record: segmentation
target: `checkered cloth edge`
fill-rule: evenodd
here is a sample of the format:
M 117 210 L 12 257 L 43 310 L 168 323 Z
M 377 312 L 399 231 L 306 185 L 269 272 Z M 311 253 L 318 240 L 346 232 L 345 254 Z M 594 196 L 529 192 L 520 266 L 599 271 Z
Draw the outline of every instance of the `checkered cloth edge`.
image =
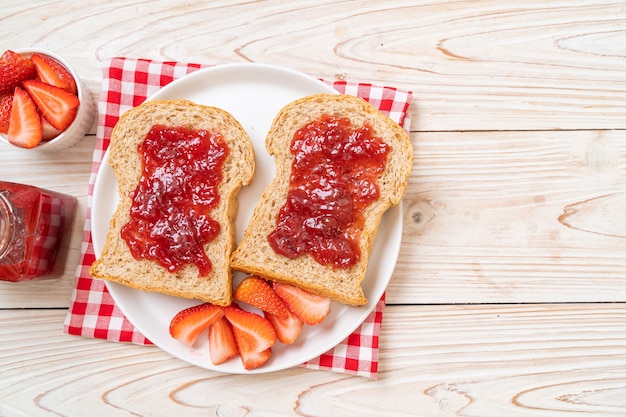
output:
M 82 240 L 80 261 L 76 271 L 76 281 L 71 295 L 70 306 L 64 322 L 64 330 L 67 334 L 146 345 L 151 344 L 122 314 L 102 281 L 91 277 L 88 270 L 95 258 L 91 233 L 91 213 L 93 189 L 97 173 L 108 145 L 111 132 L 120 115 L 141 103 L 168 83 L 208 65 L 174 62 L 162 62 L 145 59 L 118 57 L 102 62 L 103 78 L 102 91 L 98 104 L 98 122 L 95 148 L 93 154 L 91 175 L 89 181 L 86 218 Z M 327 352 L 303 364 L 307 368 L 325 370 L 363 376 L 376 379 L 378 370 L 378 342 L 385 304 L 384 293 L 370 315 L 349 337 Z M 321 80 L 343 94 L 354 95 L 363 98 L 408 130 L 410 125 L 408 110 L 413 93 L 394 88 L 354 82 Z

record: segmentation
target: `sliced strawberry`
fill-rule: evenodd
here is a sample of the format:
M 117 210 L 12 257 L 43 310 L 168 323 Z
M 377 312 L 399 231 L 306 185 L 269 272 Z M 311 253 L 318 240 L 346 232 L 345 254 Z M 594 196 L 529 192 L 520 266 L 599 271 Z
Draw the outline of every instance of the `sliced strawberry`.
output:
M 266 312 L 265 316 L 273 326 L 276 332 L 279 341 L 285 344 L 291 344 L 296 341 L 301 333 L 303 326 L 303 322 L 294 314 L 289 311 L 288 314 L 288 318 L 284 319 L 276 315 Z
M 212 324 L 216 322 L 219 318 L 223 316 L 223 312 L 221 307 L 209 303 L 206 303 L 190 307 L 181 311 L 174 316 L 170 323 L 169 332 L 172 337 L 188 346 L 192 346 L 199 335 Z
M 232 329 L 230 324 L 226 318 L 222 316 L 209 327 L 209 350 L 211 362 L 215 365 L 221 364 L 238 355 L 238 351 Z
M 28 148 L 33 148 L 41 142 L 42 138 L 42 130 L 40 118 L 35 104 L 26 91 L 16 86 L 13 97 L 13 102 L 7 136 L 9 142 L 17 146 Z
M 288 308 L 282 299 L 276 295 L 270 284 L 264 279 L 255 276 L 251 276 L 244 279 L 237 287 L 233 295 L 235 299 L 249 304 L 261 310 L 278 316 L 284 319 L 288 319 Z
M 240 309 L 236 307 L 230 306 L 223 309 L 226 318 L 232 326 L 233 332 L 239 353 L 242 359 L 242 363 L 246 369 L 253 369 L 249 366 L 257 365 L 259 354 L 271 348 L 276 342 L 276 333 L 271 323 L 265 318 L 257 314 Z M 263 364 L 267 359 L 266 357 Z
M 27 58 L 11 50 L 6 50 L 0 58 L 0 95 L 13 93 L 15 87 L 20 86 L 23 81 L 36 78 L 37 74 L 34 64 L 30 58 Z
M 48 141 L 54 138 L 63 132 L 55 128 L 43 117 L 41 117 L 42 131 L 42 140 L 44 141 Z
M 0 98 L 0 133 L 7 133 L 8 131 L 9 124 L 11 113 L 11 109 L 13 101 L 13 94 L 6 94 Z
M 244 352 L 240 352 L 242 363 L 245 369 L 250 370 L 257 368 L 261 366 L 266 363 L 271 356 L 272 350 L 273 349 L 269 348 L 260 352 L 250 352 L 246 351 Z
M 246 311 L 236 307 L 230 306 L 223 308 L 224 314 L 232 326 L 239 349 L 257 352 L 262 351 L 274 345 L 276 341 L 276 334 L 274 328 L 268 320 L 261 316 L 252 312 Z
M 62 131 L 66 129 L 72 123 L 76 116 L 77 108 L 79 104 L 79 100 L 77 96 L 58 87 L 36 80 L 29 80 L 22 83 L 24 88 L 28 91 L 44 118 L 55 128 Z
M 274 282 L 273 288 L 277 295 L 282 298 L 294 314 L 307 325 L 316 325 L 323 321 L 330 311 L 330 299 L 316 295 L 292 285 L 284 283 Z
M 57 61 L 47 56 L 38 54 L 32 54 L 31 59 L 36 69 L 37 74 L 41 81 L 61 88 L 73 94 L 77 94 L 77 88 L 75 80 L 67 69 Z

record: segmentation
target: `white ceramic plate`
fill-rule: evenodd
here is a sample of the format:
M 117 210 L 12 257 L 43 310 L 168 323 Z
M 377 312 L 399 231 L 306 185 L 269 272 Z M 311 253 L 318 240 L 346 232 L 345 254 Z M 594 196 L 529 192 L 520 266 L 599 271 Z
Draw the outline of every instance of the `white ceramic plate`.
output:
M 402 230 L 402 215 L 400 205 L 388 211 L 384 216 L 362 288 L 370 303 L 360 307 L 350 307 L 337 303 L 332 303 L 331 312 L 321 325 L 305 327 L 298 341 L 290 346 L 278 342 L 269 361 L 261 367 L 251 371 L 245 370 L 238 358 L 216 366 L 211 363 L 208 351 L 208 342 L 204 337 L 192 349 L 169 337 L 169 324 L 172 317 L 180 310 L 199 303 L 199 301 L 140 291 L 110 282 L 105 282 L 117 305 L 136 328 L 157 346 L 174 356 L 197 366 L 227 373 L 267 373 L 295 366 L 318 356 L 336 345 L 353 332 L 365 319 L 375 306 L 391 278 L 399 250 Z M 230 64 L 203 69 L 174 81 L 155 94 L 149 99 L 188 99 L 198 103 L 223 108 L 239 120 L 252 138 L 256 155 L 256 173 L 253 185 L 243 188 L 239 196 L 240 206 L 236 225 L 238 242 L 241 237 L 263 190 L 273 177 L 275 168 L 273 158 L 265 151 L 265 136 L 276 113 L 285 105 L 298 98 L 317 93 L 338 93 L 319 80 L 291 70 L 263 64 Z M 107 162 L 108 156 L 106 152 L 97 177 L 93 196 L 92 231 L 95 252 L 98 257 L 102 250 L 110 219 L 118 203 L 116 177 Z M 234 277 L 235 285 L 244 277 L 237 272 Z

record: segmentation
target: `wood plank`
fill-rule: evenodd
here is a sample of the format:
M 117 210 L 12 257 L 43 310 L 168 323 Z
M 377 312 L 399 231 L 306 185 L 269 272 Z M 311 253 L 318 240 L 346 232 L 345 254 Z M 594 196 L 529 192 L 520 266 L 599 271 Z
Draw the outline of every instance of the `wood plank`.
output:
M 404 202 L 404 232 L 400 256 L 388 292 L 388 303 L 411 304 L 626 301 L 626 288 L 622 282 L 626 272 L 626 229 L 620 215 L 626 208 L 626 144 L 620 131 L 529 132 L 419 132 L 412 135 L 415 146 L 415 165 Z M 92 138 L 88 138 L 77 147 L 60 155 L 42 157 L 13 151 L 0 168 L 0 179 L 26 166 L 33 166 L 20 177 L 24 182 L 70 193 L 81 201 L 71 240 L 72 248 L 64 277 L 58 280 L 23 284 L 0 283 L 0 302 L 3 307 L 66 307 L 68 302 L 78 258 L 85 212 L 87 184 L 91 167 Z M 32 297 L 38 293 L 45 293 L 47 297 Z
M 32 46 L 54 49 L 74 64 L 91 89 L 99 90 L 100 73 L 99 60 L 122 55 L 137 57 L 210 63 L 263 62 L 289 67 L 317 76 L 389 85 L 414 91 L 413 131 L 482 130 L 626 129 L 626 69 L 624 65 L 623 33 L 626 27 L 626 12 L 622 2 L 589 0 L 556 4 L 539 0 L 510 3 L 481 1 L 451 3 L 447 1 L 385 2 L 324 1 L 318 2 L 236 2 L 138 3 L 132 0 L 118 0 L 84 6 L 81 2 L 69 3 L 60 8 L 54 2 L 42 3 L 33 9 L 28 3 L 14 2 L 3 6 L 1 48 Z M 81 45 L 77 47 L 75 33 L 80 33 Z
M 83 141 L 69 149 L 58 152 L 45 153 L 17 150 L 5 147 L 1 147 L 2 159 L 0 166 L 0 180 L 12 181 L 44 188 L 74 196 L 78 201 L 72 231 L 69 240 L 69 250 L 67 256 L 64 275 L 58 278 L 16 283 L 0 281 L 0 308 L 25 308 L 32 307 L 47 308 L 68 306 L 72 289 L 74 285 L 74 277 L 79 260 L 83 229 L 85 221 L 88 187 L 95 136 L 87 136 Z
M 275 373 L 249 376 L 219 374 L 187 365 L 156 348 L 81 338 L 61 334 L 64 310 L 0 311 L 0 371 L 3 383 L 0 387 L 0 414 L 16 416 L 61 415 L 65 416 L 84 415 L 85 409 L 96 415 L 118 416 L 141 415 L 206 415 L 229 416 L 258 415 L 286 416 L 297 415 L 388 416 L 440 415 L 455 416 L 617 416 L 626 413 L 624 382 L 626 378 L 626 304 L 558 304 L 554 305 L 458 306 L 392 306 L 387 308 L 381 334 L 380 371 L 378 380 L 296 368 Z
M 404 235 L 399 259 L 388 293 L 389 303 L 468 303 L 626 301 L 626 256 L 626 227 L 621 214 L 626 208 L 626 143 L 620 131 L 559 132 L 485 132 L 463 133 L 418 133 L 413 135 L 416 159 L 414 169 L 404 202 Z

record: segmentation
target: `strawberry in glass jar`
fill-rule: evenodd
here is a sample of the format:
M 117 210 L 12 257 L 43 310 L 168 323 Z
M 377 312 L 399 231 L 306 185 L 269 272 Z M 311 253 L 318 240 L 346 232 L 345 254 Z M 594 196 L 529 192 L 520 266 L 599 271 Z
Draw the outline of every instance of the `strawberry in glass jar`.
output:
M 74 197 L 28 185 L 0 181 L 0 280 L 16 282 L 40 278 L 55 278 L 63 273 L 65 258 L 67 254 L 67 241 L 73 220 L 76 202 Z

